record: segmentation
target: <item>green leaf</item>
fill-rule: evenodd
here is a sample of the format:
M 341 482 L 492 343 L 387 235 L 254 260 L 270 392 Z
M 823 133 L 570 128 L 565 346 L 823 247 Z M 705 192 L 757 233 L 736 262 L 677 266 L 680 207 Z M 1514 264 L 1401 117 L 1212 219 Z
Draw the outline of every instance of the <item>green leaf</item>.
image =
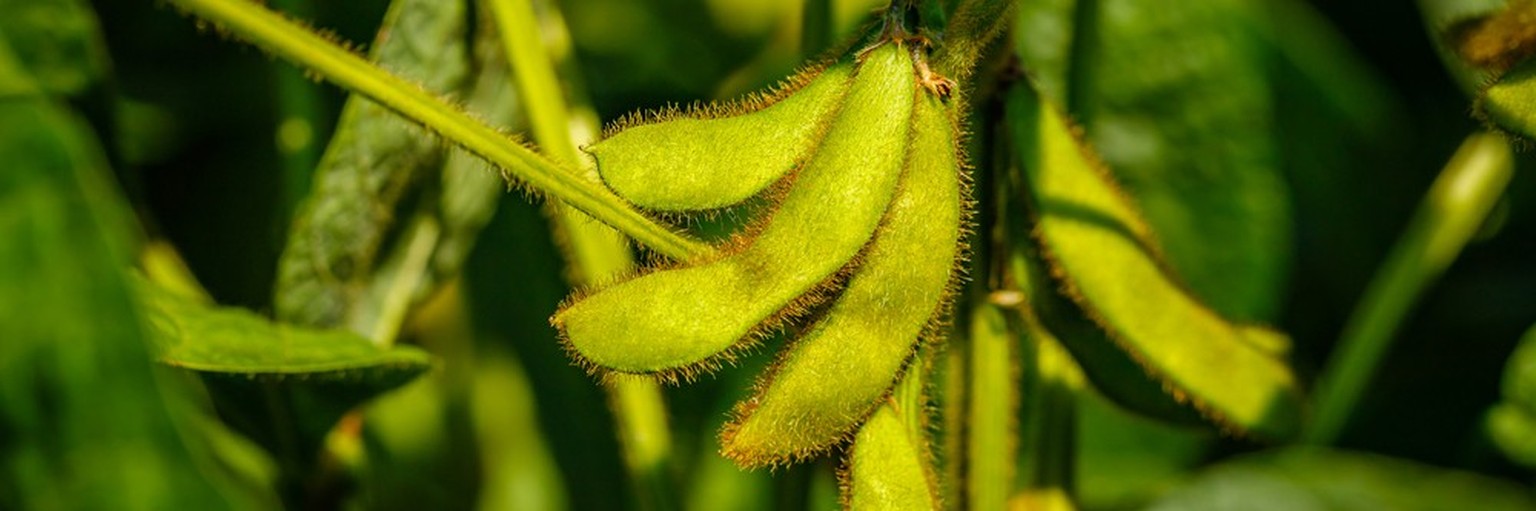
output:
M 674 212 L 718 209 L 736 204 L 760 193 L 813 155 L 817 141 L 824 136 L 848 90 L 854 64 L 846 61 L 836 63 L 822 70 L 812 69 L 788 80 L 778 91 L 730 105 L 709 107 L 703 111 L 651 114 L 659 120 L 632 126 L 619 125 L 620 131 L 586 149 L 596 158 L 598 170 L 605 183 L 622 197 L 643 208 Z
M 432 276 L 438 282 L 443 282 L 458 274 L 473 247 L 480 232 L 494 215 L 500 199 L 505 194 L 503 181 L 487 163 L 462 149 L 450 150 L 442 168 L 440 197 L 435 214 L 442 225 L 442 235 L 433 254 Z M 495 30 L 482 27 L 476 34 L 474 45 L 475 75 L 469 87 L 466 106 L 479 113 L 487 123 L 513 130 L 522 123 L 523 102 L 507 77 L 509 68 Z
M 279 457 L 290 477 L 302 477 L 310 468 L 323 438 L 343 414 L 371 398 L 402 385 L 432 368 L 431 356 L 413 347 L 382 349 L 354 333 L 337 330 L 319 330 L 271 322 L 244 309 L 217 307 L 190 301 L 140 280 L 136 290 L 146 309 L 160 348 L 160 363 L 197 373 L 207 387 L 222 419 Z
M 705 264 L 656 271 L 603 289 L 568 306 L 553 317 L 573 351 L 585 364 L 625 372 L 690 376 L 695 368 L 710 368 L 743 342 L 772 328 L 774 318 L 804 314 L 804 303 L 816 300 L 828 279 L 855 257 L 873 235 L 896 189 L 911 121 L 915 85 L 910 57 L 904 46 L 888 44 L 871 51 L 860 66 L 844 108 L 762 232 L 731 255 Z
M 960 222 L 963 214 L 956 127 L 948 110 L 937 96 L 923 94 L 914 113 L 914 132 L 906 169 L 882 227 L 864 253 L 862 263 L 825 316 L 788 349 L 776 368 L 761 376 L 755 396 L 738 407 L 735 419 L 722 434 L 723 454 L 745 465 L 773 464 L 807 457 L 830 447 L 851 434 L 895 382 L 926 328 L 938 320 L 959 255 Z
M 350 98 L 318 168 L 310 196 L 300 206 L 279 265 L 275 301 L 277 317 L 287 322 L 326 327 L 347 325 L 369 334 L 378 312 L 358 304 L 383 252 L 386 236 L 395 225 L 395 210 L 412 186 L 427 176 L 435 176 L 444 152 L 441 143 L 392 111 L 359 95 Z M 423 88 L 440 93 L 456 90 L 466 73 L 465 1 L 395 0 L 387 13 L 372 54 L 373 60 L 421 83 Z
M 1079 503 L 1086 509 L 1138 509 L 1187 478 L 1187 474 L 1199 465 L 1213 436 L 1208 431 L 1174 426 L 1140 416 L 1126 413 L 1092 392 L 1079 394 L 1076 427 L 1077 446 L 1072 454 L 1081 470 L 1076 472 L 1074 481 Z
M 1536 328 L 1531 328 L 1524 336 L 1507 361 L 1502 384 L 1502 401 L 1493 407 L 1486 418 L 1485 427 L 1494 444 L 1510 459 L 1530 467 L 1536 467 Z
M 1186 291 L 1162 262 L 1149 225 L 1139 215 L 1060 112 L 1028 85 L 1014 88 L 1009 97 L 1008 112 L 1020 163 L 1028 175 L 1030 197 L 1038 218 L 1037 230 L 1045 258 L 1069 296 L 1121 349 L 1179 401 L 1187 403 L 1228 431 L 1252 433 L 1267 438 L 1287 438 L 1300 426 L 1302 401 L 1297 380 L 1283 360 L 1286 339 L 1278 334 L 1228 321 Z M 1085 365 L 1091 375 L 1099 369 Z
M 1382 509 L 1414 511 L 1475 509 L 1493 511 L 1534 509 L 1536 504 L 1525 487 L 1471 473 L 1434 467 L 1370 454 L 1297 448 L 1245 457 L 1213 466 L 1185 487 L 1170 493 L 1149 508 L 1154 511 L 1173 510 L 1189 511 L 1234 509 L 1292 511 Z
M 456 144 L 493 164 L 532 189 L 563 201 L 624 233 L 662 254 L 677 260 L 690 260 L 711 254 L 710 248 L 648 218 L 597 183 L 567 169 L 568 165 L 554 163 L 415 84 L 368 63 L 348 50 L 261 6 L 242 0 L 171 0 L 172 4 L 264 49 L 307 68 L 343 87 L 361 94 L 426 127 L 447 141 Z
M 362 385 L 379 385 L 384 382 L 413 378 L 431 367 L 431 359 L 426 353 L 411 347 L 379 348 L 356 334 L 339 330 L 322 330 L 272 322 L 244 309 L 203 305 L 153 287 L 150 283 L 138 280 L 138 289 L 162 348 L 160 358 L 164 364 L 201 373 L 224 374 L 279 382 L 297 375 L 303 379 L 326 379 L 353 380 Z
M 132 213 L 114 186 L 100 149 L 85 123 L 49 100 L 0 100 L 0 154 L 5 154 L 6 168 L 0 175 L 0 273 L 0 375 L 0 505 L 9 509 L 208 509 L 226 506 L 200 471 L 168 409 L 180 394 L 163 392 L 173 384 L 156 380 L 138 312 L 126 286 L 123 271 L 129 260 Z
M 1269 72 L 1269 47 L 1240 21 L 1253 17 L 1256 2 L 1229 0 L 1161 4 L 1130 0 L 1097 0 L 1078 4 L 1096 3 L 1094 10 L 1078 16 L 1079 46 L 1072 48 L 1072 69 L 1066 102 L 1114 176 L 1139 206 L 1176 278 L 1201 300 L 1225 316 L 1244 321 L 1272 321 L 1279 309 L 1291 256 L 1291 215 L 1288 188 L 1280 173 Z

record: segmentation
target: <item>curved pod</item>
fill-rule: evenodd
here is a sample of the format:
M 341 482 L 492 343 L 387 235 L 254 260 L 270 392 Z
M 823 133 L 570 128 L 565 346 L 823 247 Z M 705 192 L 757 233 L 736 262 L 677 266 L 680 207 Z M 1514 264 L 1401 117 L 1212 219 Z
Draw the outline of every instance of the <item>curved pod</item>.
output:
M 552 318 L 574 353 L 587 363 L 627 373 L 685 371 L 704 364 L 760 331 L 760 325 L 778 315 L 799 313 L 794 305 L 849 263 L 872 237 L 896 190 L 911 119 L 915 84 L 910 56 L 900 45 L 889 44 L 871 51 L 859 66 L 846 104 L 763 231 L 740 251 L 720 259 L 693 266 L 656 271 L 607 288 L 565 307 Z
M 1180 401 L 1188 402 L 1209 419 L 1230 430 L 1272 438 L 1292 437 L 1300 425 L 1302 402 L 1297 380 L 1275 349 L 1284 342 L 1273 333 L 1247 333 L 1253 328 L 1229 322 L 1195 299 L 1167 273 L 1166 265 L 1159 261 L 1149 228 L 1099 163 L 1077 137 L 1073 127 L 1054 106 L 1041 100 L 1035 89 L 1020 86 L 1009 96 L 1008 113 L 1038 218 L 1036 233 L 1050 266 L 1069 297 L 1128 354 Z
M 791 91 L 783 99 L 751 113 L 714 118 L 681 117 L 627 128 L 585 149 L 596 158 L 599 175 L 618 195 L 643 208 L 671 212 L 717 209 L 739 203 L 764 190 L 806 160 L 814 150 L 818 139 L 823 136 L 847 93 L 852 75 L 853 62 L 839 62 L 808 78 L 790 79 L 790 83 L 802 82 L 804 87 Z M 730 112 L 732 108 L 722 106 L 721 111 Z
M 962 210 L 955 126 L 939 98 L 925 94 L 916 101 L 913 137 L 899 191 L 862 263 L 826 316 L 789 350 L 777 368 L 761 382 L 754 398 L 743 402 L 722 435 L 723 454 L 746 466 L 788 462 L 827 449 L 851 434 L 891 388 L 927 324 L 937 315 L 959 253 L 959 238 Z

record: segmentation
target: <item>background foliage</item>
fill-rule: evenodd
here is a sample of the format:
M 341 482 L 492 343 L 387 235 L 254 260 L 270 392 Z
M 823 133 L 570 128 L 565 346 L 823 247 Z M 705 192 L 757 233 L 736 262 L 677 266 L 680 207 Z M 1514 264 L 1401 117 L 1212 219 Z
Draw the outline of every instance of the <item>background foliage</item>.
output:
M 0 111 L 0 160 L 38 150 L 28 132 L 58 132 L 68 154 L 87 163 L 58 164 L 54 174 L 4 171 L 0 232 L 21 242 L 0 250 L 0 411 L 0 506 L 101 508 L 32 479 L 54 459 L 91 455 L 79 465 L 104 472 L 155 451 L 163 475 L 109 482 L 140 492 L 138 502 L 202 504 L 219 500 L 295 507 L 579 509 L 798 509 L 836 506 L 835 460 L 744 474 L 716 454 L 715 431 L 772 353 L 761 353 L 692 385 L 663 387 L 670 440 L 658 481 L 637 479 L 620 431 L 607 392 L 566 356 L 547 320 L 571 289 L 543 199 L 515 192 L 502 196 L 450 289 L 412 310 L 393 353 L 370 352 L 358 336 L 295 330 L 292 341 L 362 349 L 329 380 L 296 382 L 233 345 L 211 353 L 177 352 L 171 364 L 194 369 L 232 362 L 242 376 L 200 374 L 208 393 L 163 404 L 151 381 L 195 377 L 128 361 L 146 358 L 133 325 L 146 316 L 160 340 L 221 328 L 245 331 L 298 328 L 271 324 L 280 256 L 314 164 L 341 116 L 347 96 L 246 45 L 212 35 L 187 16 L 153 2 L 1 2 L 0 32 L 52 101 Z M 1292 334 L 1291 362 L 1305 383 L 1316 380 L 1364 289 L 1442 166 L 1467 134 L 1481 129 L 1468 94 L 1447 71 L 1417 6 L 1405 1 L 1214 0 L 1167 11 L 1144 1 L 1091 0 L 1102 22 L 1083 25 L 1072 0 L 1021 0 L 1011 42 L 1046 94 L 1064 102 L 1171 247 L 1222 244 L 1233 251 L 1172 250 L 1171 262 L 1196 292 L 1234 317 L 1268 322 Z M 1264 445 L 1137 417 L 1090 393 L 1078 403 L 1071 478 L 1083 509 L 1230 507 L 1231 503 L 1281 502 L 1280 508 L 1455 507 L 1484 498 L 1525 509 L 1530 501 L 1532 427 L 1514 411 L 1486 426 L 1488 409 L 1531 400 L 1504 364 L 1536 317 L 1536 185 L 1526 171 L 1536 160 L 1517 152 L 1517 175 L 1474 241 L 1397 328 L 1396 339 L 1335 446 L 1347 451 L 1264 450 Z M 779 81 L 821 47 L 854 33 L 882 2 L 832 1 L 827 39 L 805 36 L 798 2 L 738 0 L 568 0 L 557 5 L 570 37 L 547 41 L 588 103 L 580 113 L 607 123 L 632 111 L 738 97 Z M 387 1 L 315 2 L 270 2 L 345 41 L 371 42 L 388 6 Z M 29 375 L 40 359 L 56 361 L 61 375 L 83 370 L 59 348 L 15 342 L 71 322 L 87 325 L 49 339 L 105 348 L 91 359 L 133 366 L 53 385 Z M 151 300 L 198 323 L 171 327 L 127 303 L 144 283 L 99 268 L 133 260 L 155 281 L 186 283 L 184 294 Z M 16 205 L 65 169 L 95 166 L 70 203 Z M 973 132 L 984 142 L 1003 105 L 978 96 Z M 72 429 L 89 422 L 156 434 L 116 437 Z M 199 425 L 190 447 L 164 436 L 170 423 Z M 31 36 L 28 23 L 53 26 L 80 47 Z M 1061 50 L 1084 42 L 1096 58 L 1075 68 Z M 215 406 L 232 401 L 277 400 L 255 414 Z M 22 231 L 22 217 L 62 222 L 67 229 Z M 348 415 L 329 433 L 330 421 L 376 393 L 400 386 Z M 42 73 L 50 59 L 81 63 L 73 72 Z M 1412 487 L 1431 497 L 1370 499 Z M 114 184 L 124 190 L 126 205 L 97 195 Z M 319 424 L 284 428 L 285 412 Z M 404 196 L 395 211 L 405 217 L 418 199 Z M 495 122 L 526 131 L 521 114 Z M 318 463 L 298 453 L 321 448 L 327 453 Z M 398 230 L 377 233 L 383 244 L 404 235 Z M 469 8 L 471 32 L 486 15 Z M 423 351 L 436 355 L 436 369 L 426 370 Z M 468 85 L 453 96 L 474 105 Z M 90 275 L 60 269 L 95 266 Z

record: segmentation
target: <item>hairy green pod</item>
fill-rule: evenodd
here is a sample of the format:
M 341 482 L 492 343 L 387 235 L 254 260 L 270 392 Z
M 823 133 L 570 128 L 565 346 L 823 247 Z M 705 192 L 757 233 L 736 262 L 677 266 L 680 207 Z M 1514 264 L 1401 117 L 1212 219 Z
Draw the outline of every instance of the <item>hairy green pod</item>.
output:
M 1536 60 L 1530 60 L 1515 67 L 1505 74 L 1486 86 L 1475 104 L 1479 115 L 1503 129 L 1529 139 L 1536 139 L 1536 105 L 1536 74 Z
M 1149 227 L 1082 142 L 1064 116 L 1052 105 L 1041 100 L 1033 86 L 1021 86 L 1009 96 L 1008 113 L 1038 217 L 1037 234 L 1052 269 L 1067 294 L 1122 349 L 1179 400 L 1191 404 L 1207 418 L 1232 431 L 1282 439 L 1294 435 L 1301 421 L 1301 396 L 1295 376 L 1275 352 L 1280 342 L 1274 334 L 1248 335 L 1243 326 L 1229 322 L 1198 301 L 1176 281 L 1160 258 Z
M 551 321 L 561 330 L 570 348 L 586 363 L 622 372 L 645 373 L 685 370 L 710 361 L 760 330 L 758 326 L 776 315 L 797 314 L 796 300 L 815 290 L 853 259 L 874 233 L 896 190 L 907 142 L 915 92 L 912 63 L 906 49 L 889 44 L 872 51 L 859 66 L 846 105 L 764 229 L 734 254 L 698 265 L 657 271 L 608 287 L 559 311 Z
M 926 399 L 924 395 L 923 362 L 919 360 L 890 398 L 884 401 L 858 430 L 848 454 L 843 474 L 843 497 L 847 510 L 941 510 L 932 469 L 932 462 L 926 439 Z
M 683 116 L 654 123 L 629 127 L 585 149 L 597 160 L 598 172 L 606 184 L 620 196 L 643 208 L 672 212 L 717 209 L 737 204 L 765 190 L 812 155 L 847 93 L 855 64 L 841 61 L 809 77 L 792 78 L 782 92 L 765 99 L 748 100 L 746 107 L 729 106 L 710 109 L 704 116 L 717 115 L 714 119 Z M 770 103 L 775 96 L 784 98 L 749 114 L 735 114 L 755 102 Z
M 957 129 L 940 99 L 927 93 L 917 100 L 912 139 L 902 182 L 881 229 L 864 256 L 864 260 L 824 319 L 790 348 L 778 368 L 762 379 L 755 397 L 738 405 L 735 419 L 722 434 L 723 454 L 745 465 L 778 464 L 806 457 L 831 447 L 851 433 L 893 385 L 925 327 L 937 314 L 958 255 L 961 214 Z

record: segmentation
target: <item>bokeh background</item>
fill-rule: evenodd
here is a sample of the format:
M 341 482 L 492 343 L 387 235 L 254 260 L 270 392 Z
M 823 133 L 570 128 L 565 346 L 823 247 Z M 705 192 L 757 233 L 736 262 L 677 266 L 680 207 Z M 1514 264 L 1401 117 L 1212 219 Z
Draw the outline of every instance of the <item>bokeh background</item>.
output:
M 283 87 L 294 87 L 291 68 L 244 44 L 227 40 L 157 2 L 95 1 L 112 61 L 111 88 L 127 101 L 111 107 L 119 120 L 120 178 L 153 234 L 172 240 L 198 278 L 219 302 L 270 312 L 275 269 L 295 191 L 285 188 L 277 103 Z M 1467 134 L 1482 127 L 1471 115 L 1471 98 L 1446 72 L 1414 3 L 1400 0 L 1309 1 L 1369 75 L 1361 101 L 1380 102 L 1388 111 L 1373 133 L 1353 133 L 1305 118 L 1301 88 L 1276 85 L 1282 151 L 1310 151 L 1328 156 L 1288 165 L 1296 243 L 1279 325 L 1295 337 L 1294 361 L 1306 382 L 1317 374 L 1362 290 L 1438 171 Z M 1504 362 L 1522 333 L 1536 321 L 1536 186 L 1534 153 L 1526 143 L 1510 190 L 1483 231 L 1411 314 L 1340 445 L 1528 483 L 1532 473 L 1507 462 L 1482 434 L 1482 414 L 1497 400 Z M 799 3 L 770 0 L 568 0 L 561 3 L 576 61 L 597 114 L 607 122 L 633 110 L 737 97 L 787 76 L 800 61 Z M 481 308 L 475 319 L 520 360 L 536 397 L 538 426 L 550 440 L 552 458 L 568 486 L 570 503 L 589 509 L 621 508 L 625 490 L 615 437 L 601 391 L 555 345 L 545 320 L 566 293 L 557 257 L 537 206 L 513 193 L 481 239 L 465 279 Z M 1096 430 L 1095 414 L 1116 415 L 1109 409 L 1085 411 L 1082 489 L 1113 505 L 1116 481 L 1155 487 L 1191 465 L 1253 446 L 1153 428 L 1134 434 L 1110 425 Z M 693 386 L 668 390 L 679 438 L 701 441 L 676 445 L 681 460 L 703 460 L 712 454 L 712 436 L 727 397 L 756 371 L 743 367 Z M 387 4 L 382 0 L 317 0 L 296 14 L 348 41 L 369 42 Z M 346 96 L 335 87 L 299 81 L 316 102 L 315 123 L 286 141 L 321 148 Z M 453 474 L 465 474 L 473 464 L 442 466 L 427 495 L 401 496 L 398 504 L 454 498 Z M 842 1 L 834 24 L 846 34 L 863 22 L 877 2 Z M 1120 453 L 1169 447 L 1174 453 L 1157 462 Z M 778 476 L 775 485 L 811 484 L 796 469 Z M 1183 455 L 1183 442 L 1216 446 Z

